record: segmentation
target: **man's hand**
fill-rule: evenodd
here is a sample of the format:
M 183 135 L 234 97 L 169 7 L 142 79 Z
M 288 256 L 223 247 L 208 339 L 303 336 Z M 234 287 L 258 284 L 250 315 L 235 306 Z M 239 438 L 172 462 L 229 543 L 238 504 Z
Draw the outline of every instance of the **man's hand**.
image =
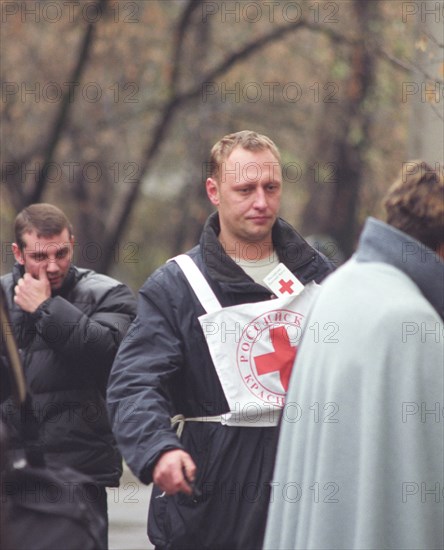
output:
M 15 295 L 14 300 L 17 305 L 26 312 L 33 313 L 45 300 L 51 296 L 51 290 L 50 283 L 47 276 L 46 269 L 46 264 L 42 262 L 42 265 L 39 269 L 39 274 L 38 279 L 33 278 L 29 273 L 25 273 L 23 278 L 19 279 L 18 284 L 14 287 Z
M 161 456 L 156 465 L 153 472 L 153 481 L 161 490 L 170 495 L 180 492 L 192 495 L 192 488 L 187 481 L 193 482 L 195 478 L 196 467 L 190 455 L 184 451 L 179 449 L 176 449 L 166 452 Z

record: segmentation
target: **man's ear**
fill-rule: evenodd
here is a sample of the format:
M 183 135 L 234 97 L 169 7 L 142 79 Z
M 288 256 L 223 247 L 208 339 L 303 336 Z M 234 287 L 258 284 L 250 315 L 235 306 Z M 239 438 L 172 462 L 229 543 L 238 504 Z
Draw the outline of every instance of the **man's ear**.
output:
M 208 178 L 206 181 L 206 189 L 208 197 L 211 203 L 215 206 L 219 206 L 220 201 L 219 192 L 219 186 L 217 181 L 213 178 Z
M 24 265 L 24 263 L 25 263 L 23 254 L 20 248 L 16 243 L 12 243 L 12 249 L 14 256 L 15 259 L 19 264 Z

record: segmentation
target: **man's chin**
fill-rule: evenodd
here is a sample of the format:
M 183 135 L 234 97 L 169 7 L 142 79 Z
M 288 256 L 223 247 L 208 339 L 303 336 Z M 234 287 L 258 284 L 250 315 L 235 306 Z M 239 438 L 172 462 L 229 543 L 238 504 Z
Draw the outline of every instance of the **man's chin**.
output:
M 268 243 L 272 244 L 272 234 L 271 229 L 267 229 L 263 227 L 258 229 L 256 226 L 255 230 L 251 230 L 244 233 L 242 241 L 246 244 L 255 244 Z
M 247 231 L 251 241 L 263 240 L 269 238 L 271 241 L 272 227 L 273 224 L 269 221 L 266 223 L 255 223 L 251 224 Z

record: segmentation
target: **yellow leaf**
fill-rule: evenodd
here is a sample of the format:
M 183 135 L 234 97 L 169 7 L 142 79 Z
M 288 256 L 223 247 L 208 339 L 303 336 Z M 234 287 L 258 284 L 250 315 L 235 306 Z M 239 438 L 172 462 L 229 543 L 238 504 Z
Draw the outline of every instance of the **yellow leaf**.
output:
M 427 50 L 427 44 L 428 42 L 426 38 L 425 37 L 421 37 L 420 39 L 416 41 L 415 45 L 416 49 L 421 51 L 424 52 Z

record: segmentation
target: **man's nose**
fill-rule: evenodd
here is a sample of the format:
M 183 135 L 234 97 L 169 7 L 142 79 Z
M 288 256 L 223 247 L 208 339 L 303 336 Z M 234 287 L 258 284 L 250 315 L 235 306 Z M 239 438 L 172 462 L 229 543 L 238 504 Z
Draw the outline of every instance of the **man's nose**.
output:
M 57 261 L 54 259 L 56 258 L 49 258 L 47 262 L 47 264 L 46 268 L 47 272 L 57 272 L 59 268 L 58 269 Z
M 265 194 L 264 189 L 260 188 L 256 191 L 254 203 L 254 207 L 259 209 L 263 209 L 267 207 L 267 203 Z

